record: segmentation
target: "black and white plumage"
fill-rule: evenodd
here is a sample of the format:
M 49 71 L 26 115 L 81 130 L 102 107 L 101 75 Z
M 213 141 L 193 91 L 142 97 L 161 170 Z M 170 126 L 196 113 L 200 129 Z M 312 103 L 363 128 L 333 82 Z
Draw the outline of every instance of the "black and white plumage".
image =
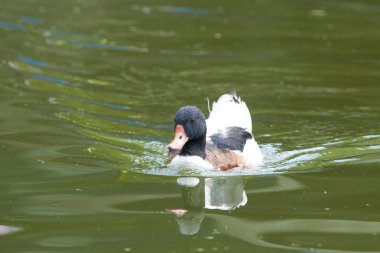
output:
M 225 150 L 236 150 L 242 152 L 243 152 L 246 142 L 250 139 L 252 139 L 252 135 L 246 130 L 240 127 L 226 127 L 224 131 L 220 131 L 210 136 L 211 141 L 219 148 Z
M 262 164 L 262 153 L 252 134 L 252 122 L 250 113 L 245 103 L 234 92 L 220 96 L 219 100 L 213 103 L 208 119 L 206 120 L 202 112 L 194 106 L 186 106 L 179 109 L 176 114 L 175 119 L 175 136 L 173 142 L 168 145 L 169 154 L 168 165 L 179 167 L 193 167 L 212 168 L 226 170 L 238 167 L 249 168 Z

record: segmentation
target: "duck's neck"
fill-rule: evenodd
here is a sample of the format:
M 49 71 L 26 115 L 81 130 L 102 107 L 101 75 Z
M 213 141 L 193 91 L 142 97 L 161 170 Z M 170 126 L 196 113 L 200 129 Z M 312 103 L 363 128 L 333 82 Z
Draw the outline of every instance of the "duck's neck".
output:
M 179 155 L 188 156 L 198 156 L 202 158 L 203 160 L 206 156 L 205 148 L 206 146 L 206 136 L 200 138 L 187 141 L 184 146 L 183 146 Z

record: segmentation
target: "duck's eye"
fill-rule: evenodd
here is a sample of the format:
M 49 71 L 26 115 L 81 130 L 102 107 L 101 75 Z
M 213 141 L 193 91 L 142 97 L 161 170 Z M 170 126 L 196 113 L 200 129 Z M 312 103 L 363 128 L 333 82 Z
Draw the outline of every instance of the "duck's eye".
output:
M 191 123 L 194 123 L 194 119 L 193 120 L 192 118 Z
M 180 136 L 179 139 L 182 139 L 182 136 Z

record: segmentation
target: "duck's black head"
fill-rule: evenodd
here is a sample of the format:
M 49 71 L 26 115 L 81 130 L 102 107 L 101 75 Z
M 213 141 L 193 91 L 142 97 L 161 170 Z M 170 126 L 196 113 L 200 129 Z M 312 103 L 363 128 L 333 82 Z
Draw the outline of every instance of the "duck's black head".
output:
M 175 119 L 175 136 L 173 141 L 168 146 L 169 151 L 172 150 L 181 150 L 181 153 L 187 155 L 198 155 L 204 158 L 204 152 L 207 129 L 206 124 L 205 117 L 201 111 L 197 107 L 193 106 L 186 106 L 181 108 L 176 112 Z M 194 151 L 194 147 L 197 149 L 204 150 L 199 154 Z
M 205 117 L 203 114 L 197 107 L 193 106 L 187 106 L 180 108 L 177 112 L 175 118 L 175 125 L 182 125 L 189 140 L 201 138 L 205 136 L 207 131 L 205 119 Z

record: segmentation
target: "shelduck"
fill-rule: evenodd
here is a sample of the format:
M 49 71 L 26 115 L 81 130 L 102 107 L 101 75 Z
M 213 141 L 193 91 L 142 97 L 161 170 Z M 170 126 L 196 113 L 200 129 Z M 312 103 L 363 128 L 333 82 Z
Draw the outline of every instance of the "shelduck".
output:
M 209 114 L 209 118 L 206 120 L 204 115 L 196 106 L 186 106 L 179 109 L 176 113 L 174 121 L 175 136 L 172 142 L 167 146 L 169 153 L 167 163 L 168 166 L 179 167 L 192 167 L 209 169 L 228 170 L 235 168 L 250 168 L 262 164 L 262 153 L 252 134 L 252 122 L 250 113 L 246 105 L 235 92 L 231 92 L 220 97 L 217 102 L 213 102 L 212 109 Z

